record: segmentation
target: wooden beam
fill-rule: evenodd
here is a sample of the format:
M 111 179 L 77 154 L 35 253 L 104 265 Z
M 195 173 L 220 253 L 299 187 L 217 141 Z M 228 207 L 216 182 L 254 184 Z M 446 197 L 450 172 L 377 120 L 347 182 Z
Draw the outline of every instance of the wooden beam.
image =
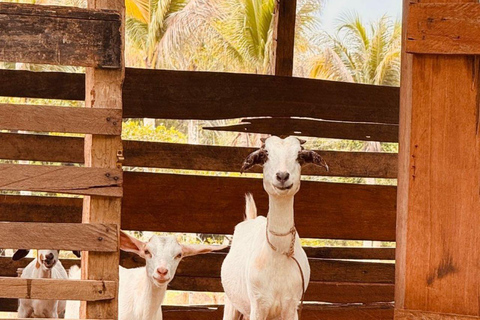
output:
M 81 250 L 104 252 L 116 252 L 118 249 L 117 238 L 118 234 L 115 225 L 101 224 L 50 223 L 0 222 L 0 242 L 4 248 L 25 249 L 37 248 L 48 249 Z
M 275 0 L 274 19 L 272 41 L 272 49 L 271 66 L 272 70 L 270 74 L 281 76 L 292 76 L 293 72 L 294 50 L 296 18 L 296 8 L 297 0 Z
M 410 3 L 409 8 L 409 14 L 406 52 L 418 54 L 446 54 L 451 55 L 455 54 L 476 55 L 480 55 L 480 5 L 477 1 L 468 3 Z
M 125 69 L 124 49 L 125 41 L 125 2 L 121 0 L 88 0 L 87 4 L 89 9 L 110 9 L 118 12 L 122 23 L 119 27 L 121 41 L 117 43 L 116 49 L 120 52 L 119 64 L 120 68 L 113 70 L 86 68 L 86 89 L 85 104 L 86 108 L 101 109 L 116 109 L 121 111 L 123 107 L 122 98 Z M 87 134 L 85 138 L 85 163 L 86 167 L 113 169 L 122 167 L 123 155 L 123 149 L 121 136 L 105 136 Z M 121 221 L 122 200 L 118 198 L 110 198 L 94 196 L 85 196 L 83 204 L 82 222 L 87 223 L 101 223 L 116 224 L 117 232 L 120 227 Z M 108 253 L 85 252 L 82 256 L 82 279 L 101 279 L 115 281 L 118 285 L 119 271 L 119 251 Z M 109 301 L 81 303 L 80 318 L 118 318 L 118 301 L 117 290 L 115 298 Z M 120 239 L 117 235 L 117 244 Z
M 402 320 L 414 320 L 418 319 L 427 320 L 476 320 L 480 319 L 480 317 L 476 316 L 470 316 L 454 314 L 436 313 L 422 311 L 410 310 L 395 310 L 395 319 Z
M 259 214 L 266 214 L 268 209 L 268 199 L 263 187 L 261 179 L 179 175 L 126 172 L 124 178 L 123 219 L 123 227 L 129 230 L 167 230 L 177 232 L 227 233 L 231 235 L 236 224 L 243 220 L 244 194 L 252 191 L 257 203 Z M 316 238 L 395 241 L 396 188 L 392 186 L 361 185 L 302 181 L 302 186 L 295 199 L 296 209 L 296 222 L 300 236 Z M 182 186 L 177 188 L 171 186 Z
M 69 108 L 65 107 L 38 105 L 24 105 L 0 104 L 0 114 L 3 114 L 0 118 L 0 128 L 4 130 L 22 130 L 42 132 L 83 133 L 91 133 L 107 135 L 117 135 L 121 134 L 122 118 L 121 110 L 106 109 Z
M 196 145 L 135 141 L 123 140 L 125 159 L 123 164 L 127 166 L 213 171 L 238 172 L 241 165 L 242 160 L 256 148 L 248 148 Z M 0 133 L 0 159 L 83 163 L 83 138 L 22 134 Z M 329 165 L 331 171 L 327 172 L 322 168 L 310 165 L 302 167 L 302 174 L 307 175 L 382 178 L 396 178 L 397 170 L 397 154 L 389 153 L 346 152 L 336 151 L 318 151 Z M 255 167 L 250 172 L 262 173 L 262 168 Z
M 59 65 L 92 66 L 108 68 L 119 68 L 121 56 L 118 49 L 121 43 L 120 32 L 120 14 L 110 11 L 96 11 L 72 7 L 42 6 L 23 4 L 0 3 L 0 28 L 2 32 L 0 36 L 0 60 L 13 62 L 36 63 Z
M 468 315 L 478 317 L 480 313 L 478 306 L 480 270 L 477 262 L 480 258 L 480 238 L 476 234 L 480 224 L 480 196 L 478 192 L 480 188 L 480 138 L 478 129 L 479 63 L 475 57 L 457 55 L 449 56 L 409 54 L 405 50 L 402 68 L 402 93 L 398 203 L 397 260 L 398 266 L 396 296 L 396 309 L 401 310 L 416 310 L 429 313 Z M 421 3 L 456 3 L 459 7 L 468 2 L 479 4 L 477 0 L 461 0 L 453 1 L 425 0 Z M 409 16 L 404 19 L 405 41 L 412 24 L 421 22 Z M 407 12 L 411 1 L 405 0 L 403 12 Z M 412 319 L 428 319 L 421 314 L 414 315 Z M 450 43 L 445 40 L 445 49 L 450 51 Z
M 194 119 L 215 119 L 272 116 L 281 117 L 304 117 L 330 120 L 398 124 L 399 96 L 399 88 L 299 78 L 212 72 L 173 71 L 165 70 L 150 70 L 127 68 L 123 93 L 123 114 L 125 118 Z M 7 96 L 75 100 L 82 100 L 85 95 L 83 82 L 84 74 L 40 73 L 25 71 L 0 70 L 0 96 Z
M 122 171 L 118 169 L 88 168 L 82 167 L 60 166 L 45 166 L 29 165 L 7 164 L 0 164 L 0 173 L 2 177 L 0 184 L 0 190 L 34 191 L 86 195 L 96 195 L 103 196 L 122 197 Z
M 324 138 L 343 139 L 390 142 L 398 142 L 398 126 L 389 124 L 378 124 L 316 120 L 304 119 L 279 118 L 256 118 L 252 119 L 243 119 L 241 123 L 233 125 L 209 127 L 204 127 L 204 129 L 211 130 L 270 134 L 280 136 L 287 135 L 297 135 Z
M 48 299 L 81 300 L 92 301 L 111 300 L 116 296 L 117 284 L 113 281 L 75 280 L 41 279 L 30 279 L 20 278 L 0 277 L 0 298 L 40 299 Z
M 124 205 L 122 215 L 122 228 L 128 230 L 137 230 L 231 234 L 236 224 L 243 220 L 244 194 L 249 191 L 253 192 L 260 214 L 266 214 L 268 207 L 268 201 L 260 179 L 231 178 L 125 172 Z M 373 186 L 303 181 L 301 189 L 296 197 L 296 216 L 297 226 L 302 237 L 333 239 L 372 240 L 395 241 L 395 186 Z M 77 221 L 82 202 L 78 199 L 38 197 L 1 196 L 0 201 L 0 216 L 3 220 L 24 221 L 44 221 L 50 216 L 56 222 Z M 182 186 L 182 188 L 171 188 L 171 186 Z M 213 197 L 217 201 L 210 201 Z

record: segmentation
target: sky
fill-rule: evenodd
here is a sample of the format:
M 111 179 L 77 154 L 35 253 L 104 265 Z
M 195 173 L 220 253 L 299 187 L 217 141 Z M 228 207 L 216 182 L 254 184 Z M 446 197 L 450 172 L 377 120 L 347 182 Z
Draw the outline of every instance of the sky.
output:
M 385 14 L 395 18 L 401 19 L 402 9 L 402 0 L 327 0 L 323 10 L 321 18 L 323 29 L 332 34 L 337 24 L 337 20 L 344 14 L 353 11 L 358 13 L 364 22 L 368 23 L 368 22 L 377 20 Z

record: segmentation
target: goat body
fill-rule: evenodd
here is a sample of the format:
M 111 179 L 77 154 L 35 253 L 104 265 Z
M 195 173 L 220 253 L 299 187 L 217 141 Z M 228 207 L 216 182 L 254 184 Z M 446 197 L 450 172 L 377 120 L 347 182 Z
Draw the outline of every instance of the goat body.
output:
M 26 299 L 19 299 L 18 318 L 57 318 L 62 317 L 65 310 L 66 301 L 60 300 L 48 300 Z M 29 263 L 22 273 L 21 278 L 41 278 L 64 279 L 68 279 L 66 271 L 60 261 L 57 261 L 55 265 L 49 270 L 45 270 L 38 261 L 38 257 Z

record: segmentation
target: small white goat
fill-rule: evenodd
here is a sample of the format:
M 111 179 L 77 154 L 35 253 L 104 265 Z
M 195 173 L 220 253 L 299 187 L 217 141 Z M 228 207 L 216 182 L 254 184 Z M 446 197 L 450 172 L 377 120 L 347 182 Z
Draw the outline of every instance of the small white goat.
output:
M 59 254 L 58 250 L 38 250 L 36 259 L 32 260 L 24 269 L 20 278 L 42 278 L 63 279 L 67 279 L 67 272 L 58 258 Z M 25 299 L 19 299 L 18 318 L 56 318 L 63 317 L 66 302 L 61 300 L 47 300 Z M 19 260 L 25 257 L 30 250 L 21 249 L 16 251 L 12 258 L 15 261 Z M 74 255 L 80 256 L 79 251 L 74 251 Z
M 120 243 L 120 249 L 124 251 L 133 252 L 146 260 L 146 266 L 132 269 L 127 269 L 120 266 L 119 279 L 119 309 L 118 320 L 162 320 L 162 314 L 161 305 L 165 296 L 167 286 L 173 279 L 178 266 L 183 257 L 196 255 L 224 249 L 227 246 L 195 245 L 183 245 L 178 243 L 177 239 L 173 236 L 152 236 L 148 242 L 143 242 L 125 233 L 121 232 Z M 67 306 L 66 317 L 71 319 L 79 318 L 79 302 L 68 301 Z M 70 269 L 70 279 L 80 279 L 80 271 L 78 268 L 74 269 Z
M 226 296 L 223 320 L 237 320 L 241 315 L 251 320 L 279 319 L 288 320 L 298 319 L 297 308 L 308 285 L 310 274 L 310 269 L 307 257 L 301 245 L 294 223 L 294 197 L 300 187 L 301 164 L 312 163 L 329 169 L 324 160 L 317 154 L 302 147 L 303 141 L 292 137 L 281 139 L 277 137 L 271 137 L 264 141 L 264 146 L 247 157 L 242 168 L 242 172 L 256 165 L 263 165 L 263 187 L 269 195 L 269 208 L 268 217 L 257 217 L 257 210 L 253 198 L 250 194 L 246 196 L 246 220 L 236 226 L 230 251 L 222 265 L 221 277 Z M 300 266 L 303 273 L 303 282 L 299 267 Z

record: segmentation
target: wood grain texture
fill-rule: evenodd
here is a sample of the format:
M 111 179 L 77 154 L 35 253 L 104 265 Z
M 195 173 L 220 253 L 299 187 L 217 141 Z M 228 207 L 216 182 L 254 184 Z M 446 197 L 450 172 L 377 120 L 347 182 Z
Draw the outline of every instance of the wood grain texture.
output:
M 4 130 L 22 130 L 42 132 L 81 133 L 86 133 L 108 135 L 121 135 L 122 115 L 121 110 L 105 109 L 72 108 L 40 105 L 24 105 L 0 104 L 0 128 Z
M 245 148 L 150 142 L 124 140 L 124 165 L 135 167 L 146 167 L 211 171 L 238 172 L 243 160 L 256 148 Z M 22 134 L 0 133 L 0 159 L 17 160 L 49 161 L 73 163 L 83 163 L 83 139 L 79 138 Z M 327 172 L 322 168 L 311 165 L 302 168 L 302 174 L 307 175 L 382 178 L 396 178 L 397 170 L 397 154 L 391 153 L 381 153 L 322 151 L 317 150 L 329 165 L 331 171 Z M 262 168 L 254 167 L 251 172 L 262 173 Z
M 386 303 L 385 304 L 365 305 L 305 305 L 302 315 L 302 319 L 307 320 L 363 320 L 367 319 L 384 320 L 393 320 L 393 308 L 392 304 Z M 218 320 L 222 319 L 223 311 L 223 306 L 219 305 L 215 306 L 188 306 L 184 307 L 178 306 L 162 306 L 164 320 Z M 9 299 L 0 299 L 0 311 L 16 311 L 17 305 L 17 300 Z
M 126 172 L 124 176 L 123 227 L 128 230 L 154 230 L 232 234 L 235 225 L 243 220 L 244 208 L 244 194 L 252 191 L 257 204 L 259 214 L 266 214 L 268 209 L 268 198 L 263 188 L 261 179 L 178 175 Z M 314 182 L 303 181 L 301 188 L 295 198 L 295 211 L 297 228 L 302 237 L 334 239 L 357 239 L 393 241 L 395 237 L 395 213 L 396 188 L 392 186 L 380 186 Z
M 395 309 L 395 320 L 415 320 L 419 319 L 426 320 L 476 320 L 480 319 L 480 317 L 476 316 L 470 316 L 440 313 L 435 313 L 422 311 L 408 310 L 403 310 Z
M 33 223 L 11 222 L 0 222 L 0 242 L 3 248 L 26 249 L 34 248 L 49 249 L 80 250 L 84 250 L 102 252 L 114 252 L 118 250 L 117 238 L 118 234 L 115 225 L 107 224 L 100 224 L 50 223 Z
M 305 117 L 329 120 L 398 124 L 399 96 L 399 88 L 299 78 L 211 72 L 203 72 L 152 70 L 127 68 L 123 93 L 124 118 L 194 119 L 214 119 L 268 116 L 285 117 Z M 84 74 L 41 73 L 22 71 L 0 70 L 0 96 L 5 96 L 81 100 L 85 97 Z
M 95 11 L 72 7 L 44 6 L 39 6 L 23 4 L 0 3 L 0 29 L 4 32 L 0 33 L 0 60 L 13 62 L 36 63 L 59 65 L 92 66 L 108 68 L 119 68 L 121 59 L 119 47 L 121 42 L 120 33 L 120 14 L 113 12 Z
M 116 48 L 120 54 L 119 69 L 103 69 L 87 68 L 85 79 L 85 107 L 95 109 L 115 109 L 121 111 L 123 107 L 122 99 L 123 85 L 125 74 L 125 2 L 120 0 L 87 0 L 88 9 L 105 9 L 116 10 L 120 15 L 122 23 L 119 27 L 121 40 Z M 85 163 L 86 167 L 113 169 L 122 167 L 123 149 L 121 136 L 111 136 L 93 135 L 87 134 L 85 138 Z M 122 200 L 118 198 L 111 198 L 91 196 L 86 196 L 83 202 L 82 222 L 91 223 L 102 223 L 115 224 L 117 231 L 119 231 L 121 220 Z M 93 252 L 87 252 L 82 255 L 82 279 L 92 280 L 99 279 L 113 281 L 118 284 L 119 270 L 119 251 L 106 254 Z M 118 297 L 116 291 L 116 298 L 109 301 L 81 303 L 80 318 L 118 318 Z M 117 235 L 117 244 L 120 239 Z
M 121 186 L 123 181 L 121 170 L 117 169 L 88 168 L 82 167 L 60 166 L 45 166 L 29 165 L 7 164 L 0 164 L 0 173 L 2 180 L 0 183 L 0 190 L 17 190 L 47 192 L 87 195 L 96 195 L 103 196 L 122 197 L 122 190 Z
M 243 196 L 246 191 L 253 192 L 261 215 L 266 213 L 268 202 L 260 179 L 227 178 L 139 173 L 126 172 L 124 204 L 122 214 L 122 228 L 128 230 L 139 230 L 231 234 L 235 225 L 243 219 L 244 201 Z M 309 182 L 304 181 L 296 199 L 296 219 L 301 237 L 344 239 L 360 239 L 394 241 L 395 237 L 395 187 L 385 186 L 372 186 Z M 2 220 L 25 221 L 44 221 L 61 222 L 78 222 L 82 204 L 79 199 L 64 198 L 3 196 L 0 199 L 0 216 Z M 179 185 L 183 188 L 172 189 L 171 185 Z M 214 197 L 217 201 L 210 201 Z
M 271 71 L 268 73 L 279 76 L 292 76 L 293 71 L 294 51 L 296 16 L 296 8 L 297 0 L 276 0 L 275 3 L 272 42 Z
M 480 187 L 480 160 L 478 126 L 478 84 L 479 64 L 474 57 L 465 56 L 425 55 L 407 55 L 402 73 L 406 75 L 405 90 L 402 94 L 402 118 L 401 143 L 409 145 L 401 148 L 399 203 L 398 259 L 399 271 L 396 276 L 399 281 L 396 296 L 399 310 L 417 310 L 425 312 L 465 315 L 478 317 L 480 313 L 479 302 L 479 238 L 476 231 L 480 223 L 479 212 L 480 204 L 478 191 Z M 479 1 L 448 1 L 428 0 L 421 3 L 457 3 L 460 7 L 463 3 Z M 414 318 L 423 319 L 421 313 Z
M 362 123 L 348 122 L 328 121 L 304 119 L 280 118 L 258 118 L 254 119 L 243 119 L 241 123 L 227 126 L 203 127 L 208 130 L 227 131 L 270 134 L 280 136 L 297 135 L 323 138 L 344 139 L 372 141 L 393 142 L 398 142 L 398 126 L 390 124 L 382 124 Z
M 94 301 L 113 299 L 116 295 L 117 286 L 114 281 L 94 281 L 68 280 L 46 279 L 30 279 L 18 278 L 0 277 L 0 298 L 44 299 L 55 299 L 62 298 L 62 299 Z
M 411 3 L 409 7 L 408 31 L 407 36 L 407 52 L 418 54 L 446 54 L 451 55 L 455 54 L 476 55 L 480 54 L 480 5 L 477 1 L 468 3 Z

